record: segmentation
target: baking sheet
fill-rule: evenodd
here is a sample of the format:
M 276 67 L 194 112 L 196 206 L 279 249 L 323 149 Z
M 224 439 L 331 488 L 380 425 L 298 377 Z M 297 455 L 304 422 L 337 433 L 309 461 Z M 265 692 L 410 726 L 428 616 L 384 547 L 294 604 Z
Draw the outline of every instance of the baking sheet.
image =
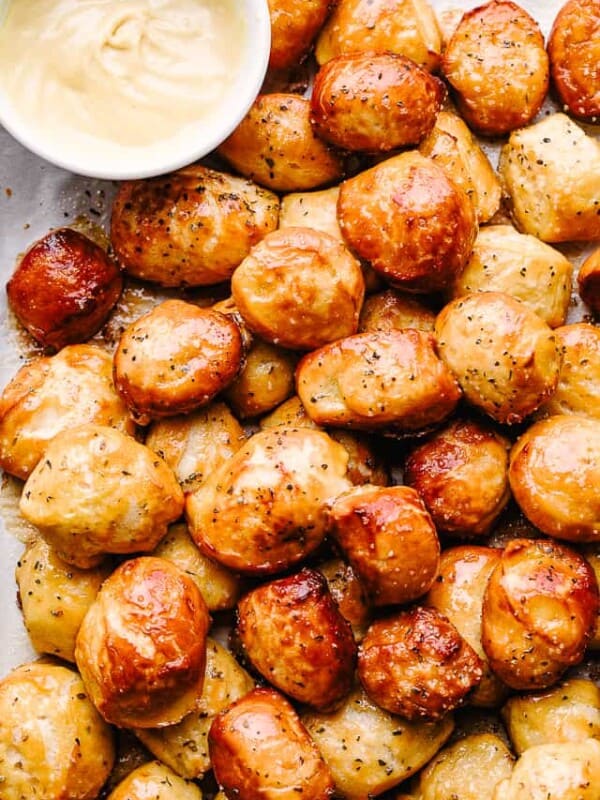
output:
M 27 354 L 23 346 L 26 338 L 20 337 L 8 318 L 4 288 L 20 253 L 54 226 L 78 224 L 107 227 L 111 202 L 117 183 L 78 177 L 46 163 L 26 150 L 0 127 L 0 284 L 0 389 L 5 386 Z M 13 667 L 35 656 L 30 647 L 17 604 L 14 568 L 24 545 L 13 534 L 4 520 L 0 518 L 0 626 L 2 646 L 0 653 L 0 678 Z M 546 36 L 561 4 L 560 0 L 524 0 L 521 4 L 538 22 Z M 444 28 L 461 13 L 456 6 L 439 0 L 433 1 Z M 566 246 L 563 250 L 574 263 L 578 264 L 589 249 Z M 569 316 L 570 322 L 582 318 L 586 310 L 575 299 Z M 488 143 L 485 148 L 494 164 L 497 158 L 497 148 Z M 459 6 L 463 10 L 480 4 L 476 1 L 467 0 Z M 6 495 L 10 488 L 2 490 Z

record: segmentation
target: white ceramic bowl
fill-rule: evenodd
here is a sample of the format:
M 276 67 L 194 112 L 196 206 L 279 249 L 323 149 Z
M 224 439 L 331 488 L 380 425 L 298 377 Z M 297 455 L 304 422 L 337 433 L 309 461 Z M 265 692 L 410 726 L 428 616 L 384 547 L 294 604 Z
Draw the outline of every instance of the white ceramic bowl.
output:
M 0 122 L 13 137 L 27 148 L 45 160 L 76 174 L 97 178 L 121 180 L 147 177 L 166 173 L 192 163 L 215 149 L 237 126 L 252 105 L 262 85 L 268 64 L 271 32 L 269 10 L 267 0 L 237 0 L 233 6 L 245 21 L 246 28 L 245 45 L 239 61 L 239 67 L 209 116 L 188 126 L 185 137 L 175 143 L 160 143 L 156 146 L 117 148 L 108 146 L 103 149 L 76 147 L 69 140 L 57 141 L 56 137 L 49 137 L 43 125 L 33 124 L 18 111 L 7 92 L 0 85 Z M 5 15 L 9 0 L 0 0 L 0 25 Z M 115 106 L 114 112 L 117 116 L 119 109 Z

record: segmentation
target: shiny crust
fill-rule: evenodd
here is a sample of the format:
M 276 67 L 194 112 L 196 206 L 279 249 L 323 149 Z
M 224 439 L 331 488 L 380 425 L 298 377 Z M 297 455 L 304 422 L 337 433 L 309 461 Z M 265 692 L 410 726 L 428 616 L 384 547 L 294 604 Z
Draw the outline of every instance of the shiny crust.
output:
M 228 797 L 243 800 L 255 800 L 259 797 L 269 800 L 290 800 L 302 796 L 316 800 L 325 800 L 332 795 L 334 786 L 330 772 L 295 711 L 286 699 L 275 690 L 258 688 L 247 694 L 216 717 L 211 726 L 209 734 L 209 745 L 211 761 L 216 778 Z
M 120 296 L 122 285 L 122 276 L 117 265 L 101 247 L 75 229 L 63 228 L 51 232 L 31 246 L 20 261 L 6 286 L 8 302 L 18 320 L 41 345 L 57 350 L 66 345 L 81 342 L 89 338 L 100 329 Z
M 390 158 L 346 181 L 341 185 L 338 203 L 338 218 L 343 234 L 351 249 L 361 258 L 365 258 L 377 272 L 399 288 L 413 292 L 435 292 L 450 285 L 466 264 L 475 240 L 477 226 L 473 206 L 467 195 L 447 175 L 445 171 L 432 160 L 414 150 Z
M 260 94 L 246 116 L 234 131 L 218 148 L 218 152 L 241 174 L 272 190 L 283 192 L 292 192 L 312 189 L 341 179 L 343 169 L 341 158 L 313 132 L 310 122 L 310 101 L 298 95 L 284 93 Z
M 454 90 L 459 111 L 469 126 L 480 133 L 489 136 L 500 136 L 530 123 L 540 109 L 547 92 L 549 83 L 549 65 L 542 34 L 536 21 L 522 8 L 509 0 L 493 0 L 464 14 L 445 49 L 442 59 L 442 72 Z
M 198 548 L 191 538 L 185 523 L 176 523 L 170 527 L 167 533 L 152 552 L 152 555 L 169 560 L 186 572 L 198 586 L 210 612 L 234 608 L 241 592 L 241 583 L 239 577 L 222 565 L 206 557 Z
M 337 219 L 337 202 L 339 195 L 339 185 L 326 189 L 309 192 L 295 192 L 283 196 L 281 200 L 281 207 L 279 221 L 279 228 L 294 227 L 307 227 L 322 231 L 342 241 L 343 237 Z
M 436 354 L 433 337 L 429 334 L 411 329 L 399 331 L 382 331 L 360 334 L 327 345 L 304 356 L 296 372 L 297 392 L 310 418 L 318 424 L 343 426 L 368 430 L 387 430 L 399 432 L 417 431 L 443 421 L 454 409 L 461 395 L 456 379 Z
M 224 396 L 238 417 L 242 419 L 256 417 L 269 412 L 279 405 L 294 393 L 295 385 L 294 378 L 298 355 L 276 345 L 256 338 L 245 357 L 242 370 L 225 391 Z
M 468 294 L 451 302 L 442 309 L 436 320 L 435 330 L 440 356 L 456 376 L 468 402 L 484 411 L 496 421 L 509 424 L 520 422 L 537 409 L 553 392 L 557 386 L 561 359 L 555 336 L 547 324 L 524 304 L 508 295 L 498 292 L 482 292 Z
M 499 179 L 488 158 L 475 139 L 465 122 L 456 114 L 441 110 L 429 135 L 421 142 L 419 149 L 422 154 L 430 158 L 445 170 L 450 178 L 462 189 L 466 192 L 474 206 L 478 223 L 488 222 L 499 209 L 501 200 L 501 188 Z
M 136 735 L 155 756 L 181 776 L 188 779 L 201 778 L 211 767 L 208 749 L 208 732 L 215 716 L 254 688 L 255 684 L 251 677 L 237 662 L 231 653 L 209 637 L 207 641 L 207 660 L 202 693 L 197 709 L 183 718 L 179 723 L 160 728 L 135 730 Z
M 75 653 L 76 662 L 92 701 L 106 720 L 120 727 L 155 727 L 176 723 L 197 707 L 203 684 L 206 659 L 206 636 L 210 622 L 208 610 L 200 592 L 195 583 L 184 571 L 170 562 L 156 557 L 139 557 L 125 562 L 106 580 L 85 617 L 78 634 Z
M 406 486 L 378 487 L 368 485 L 355 488 L 339 496 L 334 502 L 331 510 L 332 528 L 331 533 L 362 583 L 372 603 L 376 606 L 406 603 L 416 599 L 428 591 L 437 574 L 440 552 L 440 544 L 431 518 L 417 492 Z
M 432 758 L 453 731 L 453 721 L 451 713 L 435 723 L 419 720 L 412 722 L 391 714 L 373 703 L 361 689 L 357 688 L 348 697 L 340 709 L 333 713 L 306 712 L 302 714 L 302 720 L 330 768 L 338 791 L 349 800 L 363 800 L 367 797 L 374 797 L 394 787 L 412 775 Z
M 236 623 L 236 630 L 247 656 L 255 669 L 276 688 L 295 700 L 321 710 L 331 709 L 349 692 L 353 681 L 356 658 L 356 646 L 350 625 L 340 613 L 328 589 L 326 579 L 318 572 L 304 567 L 300 572 L 260 586 L 246 594 L 238 603 Z
M 0 770 L 2 774 L 2 800 L 23 800 L 27 798 L 51 798 L 55 800 L 95 800 L 114 765 L 115 752 L 112 733 L 89 700 L 80 677 L 72 670 L 58 664 L 37 662 L 23 665 L 9 673 L 0 683 Z
M 323 432 L 306 428 L 290 429 L 275 427 L 254 434 L 230 460 L 211 475 L 201 488 L 186 497 L 186 512 L 192 537 L 205 554 L 234 570 L 255 575 L 268 575 L 287 569 L 305 558 L 319 546 L 327 532 L 328 522 L 326 511 L 328 502 L 351 485 L 345 476 L 348 459 L 346 450 Z
M 356 333 L 364 292 L 364 282 L 359 264 L 342 242 L 324 232 L 305 227 L 286 227 L 270 234 L 251 251 L 234 273 L 231 285 L 232 295 L 239 311 L 248 327 L 266 340 L 284 347 L 312 350 L 329 342 Z
M 359 332 L 365 332 L 399 330 L 406 328 L 413 328 L 424 331 L 434 331 L 435 313 L 413 297 L 391 289 L 387 289 L 379 293 L 368 296 L 363 304 L 359 320 Z
M 595 314 L 600 314 L 600 247 L 590 254 L 582 264 L 578 273 L 577 280 L 579 293 L 582 299 L 591 309 Z
M 548 51 L 552 81 L 560 101 L 568 112 L 577 117 L 594 119 L 600 115 L 600 5 L 597 0 L 568 0 L 561 7 L 554 21 L 548 40 Z
M 420 800 L 442 800 L 455 797 L 465 800 L 490 800 L 493 787 L 501 780 L 511 776 L 513 765 L 513 756 L 501 737 L 492 733 L 471 733 L 441 750 L 420 773 L 416 788 Z
M 583 557 L 563 545 L 552 541 L 515 539 L 506 546 L 489 579 L 484 598 L 482 618 L 482 644 L 494 672 L 513 689 L 529 690 L 549 687 L 556 682 L 568 667 L 580 662 L 595 628 L 598 611 L 598 586 L 593 570 Z
M 557 538 L 575 542 L 596 541 L 600 538 L 600 495 L 598 491 L 600 484 L 600 420 L 589 419 L 576 415 L 556 415 L 531 426 L 519 439 L 511 451 L 509 477 L 514 497 L 522 510 L 531 522 L 543 532 Z
M 584 740 L 589 737 L 600 738 L 600 688 L 591 679 L 571 678 L 542 693 L 538 693 L 512 696 L 504 705 L 501 714 L 514 750 L 519 755 L 529 748 L 542 744 Z
M 19 506 L 22 515 L 35 526 L 62 559 L 84 569 L 100 564 L 105 553 L 129 554 L 153 549 L 166 532 L 167 526 L 181 515 L 184 503 L 183 494 L 170 468 L 148 448 L 116 430 L 103 426 L 88 424 L 61 433 L 52 440 L 45 454 L 25 484 Z
M 480 422 L 460 419 L 452 422 L 411 451 L 405 464 L 404 481 L 420 494 L 439 532 L 459 536 L 482 536 L 488 532 L 509 500 L 510 492 L 508 481 L 508 453 L 511 442 Z
M 234 379 L 242 364 L 242 341 L 238 327 L 231 318 L 209 308 L 202 308 L 179 299 L 170 299 L 161 303 L 129 325 L 122 334 L 114 355 L 114 380 L 117 391 L 140 424 L 147 424 L 151 419 L 186 413 L 208 403 Z
M 402 54 L 430 71 L 438 67 L 441 47 L 441 36 L 435 12 L 427 0 L 339 0 L 317 39 L 316 58 L 320 65 L 341 54 L 356 51 L 392 52 Z
M 563 254 L 533 236 L 519 233 L 511 225 L 491 225 L 480 229 L 469 261 L 452 288 L 452 297 L 456 298 L 475 291 L 498 291 L 511 295 L 522 302 L 541 317 L 552 328 L 563 325 L 567 316 L 571 295 L 573 266 Z
M 332 0 L 304 0 L 300 3 L 289 0 L 268 0 L 271 24 L 271 46 L 269 62 L 269 67 L 273 69 L 283 69 L 295 66 L 305 58 L 309 51 L 313 41 L 325 21 L 332 4 Z
M 502 551 L 498 549 L 473 545 L 465 545 L 446 549 L 442 552 L 437 579 L 433 584 L 423 602 L 427 605 L 435 608 L 452 622 L 462 636 L 473 648 L 481 660 L 483 672 L 481 682 L 472 692 L 469 698 L 469 704 L 481 707 L 495 707 L 505 698 L 507 689 L 491 670 L 481 642 L 481 620 L 484 595 L 489 577 L 499 560 Z
M 363 638 L 371 616 L 371 608 L 362 584 L 353 568 L 340 558 L 335 558 L 318 565 L 318 569 L 327 581 L 329 591 L 338 608 L 340 613 L 351 625 L 355 640 L 359 641 Z
M 591 241 L 600 239 L 600 217 L 597 204 L 600 193 L 600 143 L 562 113 L 555 113 L 523 129 L 513 132 L 501 150 L 498 168 L 504 192 L 508 197 L 512 215 L 519 229 L 549 243 L 577 240 Z
M 200 788 L 196 785 L 186 781 L 174 772 L 167 766 L 156 761 L 152 761 L 138 767 L 127 775 L 125 779 L 118 784 L 108 796 L 106 800 L 146 800 L 150 797 L 154 800 L 171 800 L 175 797 L 179 800 L 202 800 L 202 794 Z
M 254 244 L 277 226 L 279 203 L 277 196 L 244 179 L 195 164 L 170 175 L 148 180 L 122 182 L 113 203 L 110 236 L 116 255 L 126 272 L 138 278 L 170 287 L 211 285 L 226 281 Z
M 7 472 L 25 480 L 42 457 L 50 440 L 62 431 L 87 422 L 93 422 L 114 427 L 125 433 L 133 434 L 135 426 L 127 408 L 114 389 L 112 378 L 112 359 L 108 353 L 96 346 L 83 344 L 67 346 L 54 356 L 36 358 L 21 368 L 4 389 L 0 401 L 0 466 Z
M 30 542 L 19 559 L 15 572 L 19 602 L 27 632 L 32 645 L 40 653 L 47 653 L 73 662 L 76 636 L 82 621 L 89 607 L 94 600 L 103 581 L 111 573 L 110 565 L 105 563 L 94 569 L 80 570 L 64 562 L 42 538 Z
M 240 424 L 225 404 L 221 402 L 214 402 L 203 408 L 185 415 L 166 418 L 153 422 L 149 427 L 145 442 L 148 447 L 162 457 L 174 472 L 183 490 L 187 493 L 199 487 L 212 471 L 223 463 L 240 448 L 245 438 L 244 432 Z
M 439 720 L 463 702 L 470 690 L 479 684 L 482 676 L 481 661 L 473 649 L 461 636 L 451 622 L 434 608 L 416 607 L 373 622 L 359 647 L 358 664 L 358 675 L 368 695 L 382 708 L 411 720 L 418 719 Z
M 529 749 L 517 762 L 510 777 L 502 781 L 496 786 L 493 800 L 530 800 L 540 798 L 546 800 L 596 800 L 598 787 L 600 783 L 600 741 L 589 738 L 580 742 L 540 745 Z
M 419 143 L 431 130 L 446 95 L 445 84 L 407 57 L 388 52 L 354 52 L 334 57 L 322 66 L 315 76 L 311 97 L 311 123 L 318 136 L 333 145 L 350 151 L 384 152 Z
M 558 345 L 562 354 L 562 362 L 557 389 L 540 410 L 545 414 L 576 414 L 600 421 L 600 394 L 598 390 L 600 383 L 600 327 L 581 322 L 563 326 L 555 329 Z

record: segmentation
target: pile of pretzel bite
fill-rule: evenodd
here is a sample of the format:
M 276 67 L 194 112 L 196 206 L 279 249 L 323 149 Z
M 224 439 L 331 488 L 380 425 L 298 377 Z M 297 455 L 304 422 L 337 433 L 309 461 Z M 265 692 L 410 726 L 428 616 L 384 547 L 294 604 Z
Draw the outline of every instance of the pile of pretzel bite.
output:
M 53 229 L 21 256 L 6 287 L 11 313 L 40 349 L 7 384 L 0 398 L 0 468 L 21 482 L 19 511 L 31 534 L 15 571 L 20 612 L 39 658 L 0 679 L 0 797 L 4 800 L 159 800 L 327 798 L 417 800 L 600 800 L 599 590 L 600 558 L 600 330 L 593 320 L 600 307 L 600 145 L 594 127 L 600 115 L 600 2 L 566 0 L 546 41 L 535 19 L 511 0 L 494 0 L 463 14 L 437 15 L 426 0 L 271 0 L 272 46 L 268 81 L 246 117 L 210 159 L 166 176 L 120 183 L 113 203 L 108 248 L 74 228 Z M 291 76 L 315 63 L 311 94 L 291 91 Z M 144 312 L 124 312 L 128 293 L 143 287 Z M 497 167 L 480 146 L 485 140 L 502 145 Z M 573 241 L 588 249 L 582 265 L 571 256 Z M 566 321 L 575 302 L 580 322 Z

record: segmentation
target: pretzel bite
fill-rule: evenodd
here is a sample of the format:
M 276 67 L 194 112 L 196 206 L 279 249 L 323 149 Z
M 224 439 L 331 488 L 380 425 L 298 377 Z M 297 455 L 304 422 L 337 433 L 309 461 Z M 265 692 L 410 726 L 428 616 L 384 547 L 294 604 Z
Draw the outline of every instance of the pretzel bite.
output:
M 404 482 L 419 493 L 425 504 L 439 533 L 460 536 L 482 536 L 488 532 L 509 500 L 510 492 L 508 481 L 508 454 L 510 442 L 488 426 L 473 420 L 458 419 L 433 434 L 428 440 L 411 451 L 405 464 Z
M 494 788 L 500 780 L 510 777 L 513 766 L 513 756 L 500 736 L 492 733 L 471 733 L 441 750 L 420 773 L 416 785 L 416 790 L 419 800 L 442 800 L 446 798 L 460 798 L 460 800 L 492 800 Z
M 567 668 L 580 662 L 595 628 L 598 611 L 598 586 L 593 570 L 583 557 L 559 543 L 547 540 L 515 539 L 508 543 L 490 576 L 485 592 L 482 616 L 482 644 L 494 672 L 513 689 L 530 690 L 549 687 L 558 680 Z
M 440 111 L 431 131 L 419 146 L 419 151 L 425 156 L 429 157 L 445 170 L 451 179 L 466 192 L 474 206 L 478 223 L 488 222 L 499 209 L 501 200 L 501 188 L 499 180 L 490 162 L 463 120 L 455 114 L 447 111 Z
M 359 334 L 332 343 L 304 356 L 297 368 L 296 376 L 297 392 L 310 418 L 319 424 L 376 430 L 382 429 L 400 433 L 418 431 L 441 422 L 453 411 L 461 395 L 456 379 L 436 354 L 431 334 L 411 329 L 398 331 L 381 331 Z
M 477 227 L 472 203 L 467 196 L 434 161 L 415 151 L 409 151 L 386 160 L 346 181 L 341 185 L 338 206 L 339 223 L 348 245 L 359 257 L 367 260 L 376 271 L 392 284 L 405 291 L 427 293 L 443 289 L 451 284 L 467 262 L 475 239 Z
M 283 69 L 295 66 L 305 58 L 311 47 L 313 40 L 321 28 L 329 12 L 331 4 L 330 0 L 305 0 L 301 3 L 292 2 L 288 0 L 268 0 L 271 25 L 271 46 L 269 62 L 269 67 L 273 69 Z
M 350 624 L 356 641 L 360 641 L 364 636 L 370 620 L 371 610 L 364 588 L 356 573 L 351 566 L 339 558 L 334 558 L 318 565 L 318 569 L 327 581 L 329 591 L 338 608 L 340 613 Z
M 305 428 L 317 429 L 320 427 L 309 418 L 299 397 L 295 394 L 275 409 L 269 414 L 260 419 L 259 424 L 261 430 L 281 426 L 289 428 Z
M 500 153 L 498 168 L 504 191 L 508 198 L 513 217 L 519 229 L 549 243 L 577 240 L 591 241 L 600 239 L 600 216 L 598 212 L 598 198 L 600 194 L 600 143 L 561 112 L 548 116 L 537 123 L 513 132 Z
M 201 592 L 209 611 L 218 611 L 235 608 L 240 593 L 241 587 L 239 578 L 224 566 L 206 557 L 198 548 L 191 538 L 186 525 L 182 522 L 170 526 L 167 533 L 152 552 L 152 555 L 169 560 L 185 571 L 196 583 Z
M 550 70 L 554 88 L 564 109 L 574 116 L 595 121 L 600 115 L 600 4 L 595 0 L 568 0 L 560 8 L 552 26 L 547 46 L 550 63 Z
M 52 654 L 73 663 L 76 636 L 81 623 L 89 607 L 95 598 L 101 584 L 110 572 L 110 566 L 106 562 L 94 569 L 83 570 L 77 569 L 63 561 L 42 538 L 29 543 L 18 561 L 15 573 L 18 590 L 19 603 L 31 644 L 38 652 Z
M 115 254 L 127 273 L 141 279 L 169 287 L 213 285 L 229 279 L 235 268 L 264 235 L 277 227 L 279 204 L 277 196 L 245 179 L 198 165 L 193 165 L 174 173 L 149 180 L 127 181 L 121 183 L 113 204 L 110 235 Z
M 8 302 L 18 320 L 42 346 L 58 350 L 66 345 L 85 341 L 100 329 L 120 296 L 122 285 L 122 276 L 117 265 L 102 248 L 78 231 L 68 228 L 60 228 L 49 233 L 30 247 L 20 261 L 6 286 Z
M 440 544 L 431 518 L 417 492 L 406 486 L 379 487 L 366 485 L 354 488 L 338 497 L 331 507 L 332 534 L 363 584 L 371 602 L 376 606 L 407 603 L 421 596 L 429 589 L 437 574 L 440 552 Z
M 260 94 L 247 114 L 235 130 L 218 148 L 218 153 L 243 175 L 272 190 L 286 192 L 303 191 L 338 181 L 342 177 L 343 165 L 342 158 L 314 134 L 310 122 L 310 101 L 302 96 L 286 93 Z
M 22 515 L 33 524 L 64 561 L 84 569 L 100 564 L 105 553 L 127 554 L 152 550 L 166 532 L 167 526 L 181 515 L 184 503 L 183 494 L 170 468 L 144 445 L 112 428 L 93 424 L 87 424 L 60 433 L 54 438 L 24 486 L 19 506 Z
M 359 319 L 359 332 L 399 330 L 406 328 L 413 328 L 424 331 L 434 331 L 435 313 L 412 297 L 390 288 L 379 293 L 371 295 L 365 299 Z
M 529 749 L 517 761 L 510 777 L 503 780 L 496 786 L 493 800 L 597 800 L 600 781 L 600 744 L 598 740 L 589 738 L 581 742 L 540 745 Z
M 85 617 L 78 633 L 75 654 L 76 662 L 92 701 L 106 720 L 121 727 L 158 727 L 176 723 L 197 707 L 202 690 L 206 659 L 206 636 L 210 622 L 208 610 L 197 585 L 186 572 L 171 562 L 161 558 L 146 556 L 128 560 L 115 570 L 104 583 Z
M 223 463 L 241 447 L 245 437 L 242 427 L 226 405 L 221 402 L 213 402 L 203 408 L 189 414 L 161 419 L 152 423 L 149 427 L 145 442 L 148 447 L 162 457 L 174 472 L 184 492 L 193 491 L 200 486 L 209 474 Z
M 600 549 L 593 545 L 584 548 L 583 554 L 593 570 L 600 587 Z M 596 651 L 600 650 L 600 610 L 594 633 L 589 644 L 589 650 Z
M 342 445 L 347 452 L 349 457 L 346 475 L 350 482 L 355 485 L 372 484 L 376 486 L 387 486 L 390 482 L 387 468 L 371 439 L 366 435 L 357 432 L 338 429 L 329 429 L 328 432 L 331 438 Z
M 346 450 L 323 432 L 307 428 L 291 429 L 276 427 L 254 434 L 230 460 L 213 473 L 199 489 L 187 496 L 186 511 L 192 537 L 205 554 L 232 569 L 243 573 L 269 575 L 289 568 L 305 558 L 319 546 L 327 532 L 328 522 L 326 508 L 329 501 L 351 485 L 345 476 L 348 459 Z
M 214 720 L 209 731 L 209 747 L 211 761 L 216 778 L 228 797 L 235 797 L 241 800 L 255 800 L 259 797 L 269 800 L 291 800 L 301 795 L 312 800 L 325 800 L 332 795 L 334 786 L 330 772 L 295 711 L 286 699 L 273 689 L 259 688 L 250 692 L 223 711 Z
M 483 672 L 481 661 L 472 647 L 465 641 L 451 622 L 434 608 L 416 606 L 372 623 L 359 647 L 358 658 L 358 675 L 368 695 L 382 708 L 411 720 L 418 719 L 438 720 L 462 703 L 471 689 L 477 686 L 481 680 Z
M 450 713 L 438 721 L 431 722 L 422 720 L 410 721 L 391 714 L 373 703 L 363 691 L 357 688 L 346 699 L 341 707 L 333 714 L 309 711 L 302 714 L 302 721 L 325 759 L 334 777 L 336 788 L 347 800 L 363 800 L 368 797 L 374 797 L 394 787 L 413 774 L 431 759 L 451 734 L 454 722 Z
M 127 408 L 114 389 L 112 378 L 112 360 L 110 355 L 97 346 L 82 344 L 67 346 L 54 356 L 36 358 L 21 368 L 5 388 L 0 398 L 0 467 L 7 472 L 25 480 L 42 457 L 50 440 L 62 431 L 87 422 L 111 426 L 127 434 L 133 434 L 135 426 Z
M 511 225 L 489 225 L 480 229 L 470 258 L 464 270 L 457 278 L 450 294 L 454 298 L 478 291 L 498 291 L 511 295 L 533 310 L 553 329 L 565 323 L 571 296 L 573 266 L 563 254 L 533 236 L 519 233 Z
M 0 757 L 1 795 L 4 800 L 23 800 L 31 798 L 42 800 L 93 800 L 97 797 L 113 766 L 115 755 L 112 733 L 89 700 L 80 676 L 69 668 L 53 663 L 35 662 L 18 667 L 0 681 Z
M 509 478 L 514 497 L 527 518 L 541 531 L 556 538 L 577 542 L 596 541 L 600 536 L 600 497 L 598 490 L 600 483 L 600 421 L 575 415 L 555 415 L 528 428 L 513 447 L 510 457 Z
M 600 247 L 589 255 L 582 264 L 578 273 L 577 280 L 579 293 L 582 299 L 590 308 L 596 314 L 600 314 Z
M 554 391 L 557 385 L 561 361 L 561 356 L 553 332 L 541 318 L 518 300 L 501 292 L 477 292 L 462 296 L 444 307 L 436 319 L 435 332 L 440 356 L 456 376 L 467 401 L 485 412 L 496 421 L 508 424 L 518 423 L 538 408 Z
M 548 90 L 549 80 L 549 66 L 543 36 L 536 21 L 521 7 L 510 0 L 493 0 L 464 13 L 445 50 L 442 59 L 442 71 L 454 91 L 459 111 L 468 125 L 481 134 L 489 136 L 501 136 L 532 121 L 540 109 Z
M 207 660 L 202 693 L 197 709 L 183 718 L 179 723 L 159 728 L 135 730 L 136 735 L 152 753 L 156 757 L 183 778 L 192 779 L 201 778 L 211 767 L 208 750 L 208 732 L 215 716 L 254 688 L 254 682 L 247 672 L 240 666 L 230 652 L 209 637 L 207 641 Z
M 122 334 L 114 355 L 114 380 L 117 391 L 140 424 L 148 424 L 152 418 L 170 416 L 188 412 L 208 403 L 234 379 L 242 364 L 242 341 L 238 327 L 231 318 L 209 308 L 202 308 L 178 299 L 170 299 L 161 303 L 129 325 Z
M 516 695 L 510 698 L 502 708 L 502 716 L 515 752 L 520 755 L 530 747 L 543 744 L 585 740 L 590 737 L 600 738 L 600 689 L 591 679 L 572 678 L 542 693 Z
M 557 389 L 540 410 L 543 414 L 575 414 L 600 421 L 600 395 L 598 391 L 600 384 L 600 328 L 590 324 L 581 322 L 562 326 L 554 330 L 562 354 L 562 361 Z
M 389 52 L 353 52 L 337 56 L 328 61 L 316 74 L 311 97 L 311 123 L 319 137 L 336 146 L 347 150 L 377 153 L 417 144 L 431 131 L 446 94 L 445 85 L 408 57 Z
M 181 778 L 167 766 L 157 761 L 152 761 L 136 768 L 115 787 L 108 796 L 107 800 L 156 800 L 171 800 L 175 797 L 179 800 L 202 800 L 202 792 L 198 786 Z
M 296 354 L 269 342 L 256 338 L 246 355 L 241 371 L 225 391 L 224 395 L 236 414 L 242 419 L 259 416 L 272 410 L 294 393 L 295 385 L 294 378 L 297 361 Z
M 502 701 L 506 694 L 506 688 L 491 670 L 481 642 L 481 623 L 483 599 L 489 577 L 500 558 L 501 550 L 489 547 L 469 545 L 448 548 L 442 551 L 437 578 L 432 585 L 423 602 L 448 618 L 481 659 L 483 673 L 481 681 L 468 698 L 471 705 L 482 707 L 494 707 Z
M 298 702 L 323 710 L 333 708 L 349 692 L 353 681 L 356 657 L 356 646 L 350 625 L 342 616 L 328 590 L 325 577 L 316 571 L 304 567 L 300 572 L 257 587 L 240 599 L 237 610 L 236 630 L 245 652 L 255 669 L 276 688 Z
M 256 246 L 236 270 L 231 283 L 232 295 L 241 315 L 250 329 L 268 341 L 281 346 L 296 349 L 313 349 L 329 342 L 356 333 L 364 292 L 364 283 L 359 263 L 348 251 L 344 244 L 325 232 L 303 227 L 288 227 L 272 233 Z
M 437 69 L 441 47 L 441 36 L 434 8 L 425 0 L 338 0 L 331 15 L 319 35 L 315 52 L 318 63 L 322 65 L 340 54 L 358 51 L 389 52 L 402 54 L 430 71 Z

